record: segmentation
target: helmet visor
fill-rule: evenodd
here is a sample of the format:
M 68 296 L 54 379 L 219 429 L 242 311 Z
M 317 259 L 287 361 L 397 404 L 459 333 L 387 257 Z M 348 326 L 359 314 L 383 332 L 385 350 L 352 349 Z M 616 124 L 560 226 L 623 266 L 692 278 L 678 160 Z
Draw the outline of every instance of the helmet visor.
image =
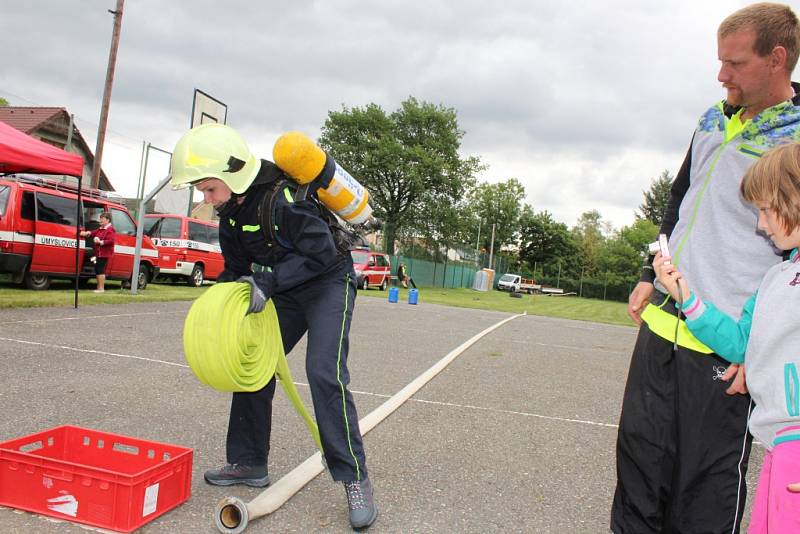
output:
M 178 183 L 177 184 L 170 182 L 171 189 L 175 191 L 184 190 L 197 185 L 210 178 L 202 178 L 196 180 Z

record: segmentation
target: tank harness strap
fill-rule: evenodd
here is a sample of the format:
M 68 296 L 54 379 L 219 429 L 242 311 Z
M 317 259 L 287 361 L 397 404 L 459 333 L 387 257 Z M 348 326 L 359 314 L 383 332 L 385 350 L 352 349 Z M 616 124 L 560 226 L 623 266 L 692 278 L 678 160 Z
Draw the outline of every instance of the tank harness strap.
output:
M 258 218 L 267 246 L 271 247 L 277 244 L 287 249 L 292 249 L 291 243 L 280 237 L 275 219 L 276 206 L 280 195 L 284 195 L 288 202 L 293 202 L 303 200 L 311 201 L 317 208 L 319 215 L 329 226 L 337 250 L 344 255 L 348 255 L 350 249 L 355 246 L 364 244 L 364 238 L 344 227 L 337 219 L 334 213 L 318 200 L 315 194 L 308 194 L 311 183 L 298 187 L 296 183 L 284 178 L 275 181 L 271 189 L 263 198 L 258 208 Z
M 298 202 L 306 199 L 310 185 L 310 183 L 307 183 L 300 186 L 296 191 L 294 197 L 294 201 Z
M 292 246 L 278 235 L 278 230 L 275 218 L 275 209 L 280 195 L 286 195 L 288 200 L 292 198 L 286 191 L 287 187 L 291 187 L 289 181 L 285 179 L 279 179 L 274 182 L 271 189 L 264 196 L 258 207 L 258 218 L 261 228 L 263 234 L 268 247 L 273 247 L 276 243 L 290 250 Z

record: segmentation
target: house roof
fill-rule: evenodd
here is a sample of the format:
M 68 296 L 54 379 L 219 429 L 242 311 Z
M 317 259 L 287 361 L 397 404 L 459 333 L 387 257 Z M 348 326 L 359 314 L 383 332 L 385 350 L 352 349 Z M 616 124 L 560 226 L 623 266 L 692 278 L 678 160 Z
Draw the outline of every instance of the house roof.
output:
M 61 112 L 66 113 L 65 108 L 49 107 L 26 107 L 4 106 L 0 108 L 0 120 L 29 135 L 38 129 L 40 125 L 53 118 Z
M 0 121 L 5 123 L 31 136 L 41 132 L 48 132 L 66 138 L 68 133 L 69 115 L 65 108 L 55 107 L 36 107 L 0 106 Z M 82 151 L 87 155 L 87 165 L 93 166 L 94 160 L 94 155 L 77 127 L 74 126 L 73 142 L 80 146 Z M 101 189 L 109 191 L 115 191 L 105 173 L 101 168 L 99 184 Z

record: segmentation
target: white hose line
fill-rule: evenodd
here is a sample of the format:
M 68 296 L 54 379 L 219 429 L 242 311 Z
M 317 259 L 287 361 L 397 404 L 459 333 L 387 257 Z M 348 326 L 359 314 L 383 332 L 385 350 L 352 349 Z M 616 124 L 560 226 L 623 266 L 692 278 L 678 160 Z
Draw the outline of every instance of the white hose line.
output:
M 364 417 L 358 422 L 363 436 L 397 409 L 451 363 L 457 357 L 482 338 L 506 323 L 524 314 L 518 314 L 503 320 L 477 334 L 449 353 L 438 362 L 386 401 L 380 406 Z
M 228 534 L 238 534 L 245 529 L 249 521 L 274 512 L 324 470 L 321 453 L 317 452 L 246 504 L 236 497 L 225 497 L 217 506 L 215 513 L 215 521 L 219 531 Z M 373 428 L 397 409 L 452 362 L 457 357 L 482 338 L 508 322 L 526 314 L 524 313 L 509 317 L 485 329 L 460 345 L 369 414 L 358 421 L 362 436 L 366 434 Z

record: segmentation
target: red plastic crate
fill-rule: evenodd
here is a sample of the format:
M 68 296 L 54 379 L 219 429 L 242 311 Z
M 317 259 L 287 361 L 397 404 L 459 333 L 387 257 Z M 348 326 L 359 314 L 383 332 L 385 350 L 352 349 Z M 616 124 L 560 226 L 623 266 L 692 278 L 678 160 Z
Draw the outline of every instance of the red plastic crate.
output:
M 193 449 L 73 426 L 65 425 L 34 434 L 0 443 L 0 504 L 49 516 L 122 532 L 129 532 L 156 518 L 190 498 Z

